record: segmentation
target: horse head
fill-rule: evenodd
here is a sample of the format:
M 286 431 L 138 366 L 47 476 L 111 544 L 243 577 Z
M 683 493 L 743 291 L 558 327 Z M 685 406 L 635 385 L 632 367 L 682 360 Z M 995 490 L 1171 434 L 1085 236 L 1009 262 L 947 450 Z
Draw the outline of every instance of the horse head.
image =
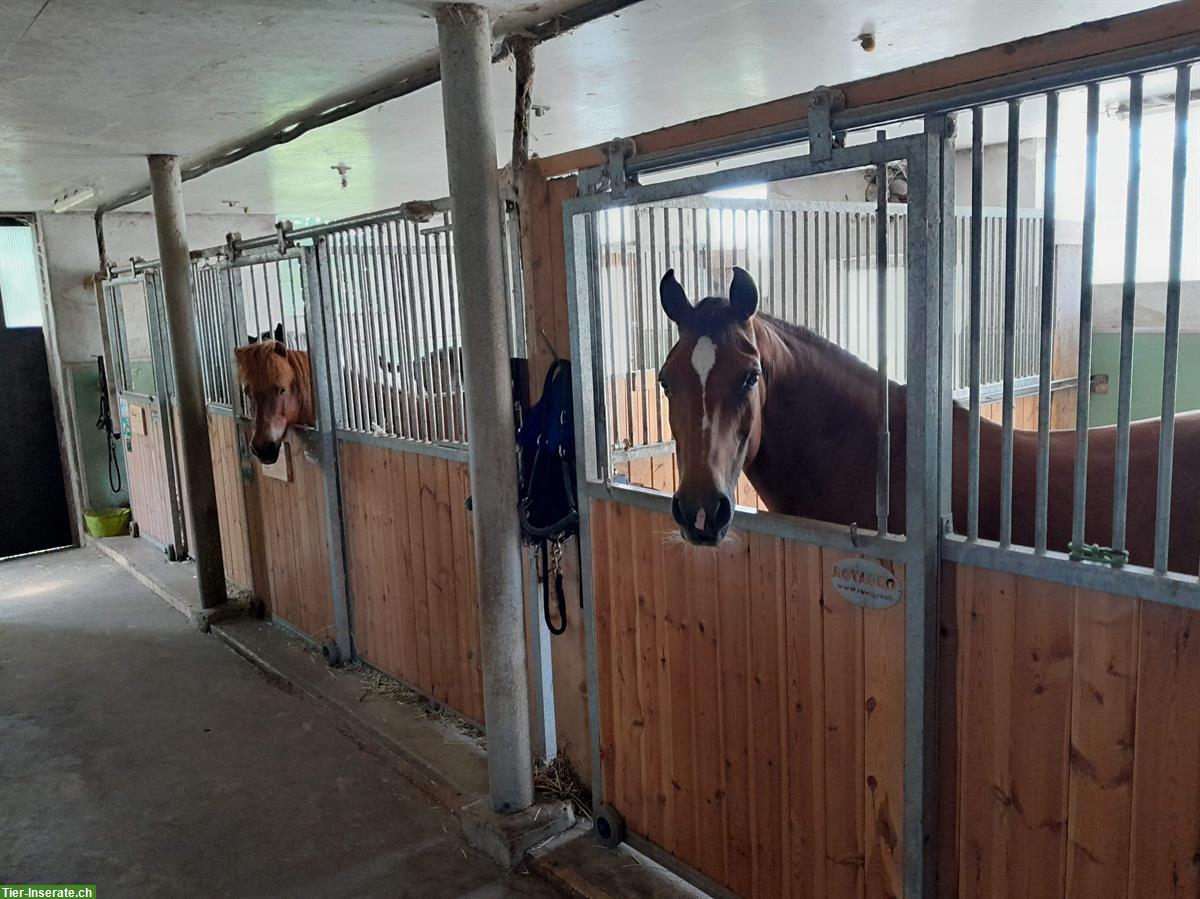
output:
M 263 340 L 235 349 L 239 376 L 254 405 L 255 426 L 251 444 L 252 451 L 263 463 L 272 464 L 277 460 L 282 442 L 290 425 L 296 424 L 312 426 L 315 422 L 307 353 L 289 350 L 279 341 Z
M 670 269 L 660 281 L 660 300 L 666 315 L 678 326 L 679 336 L 659 372 L 659 381 L 668 399 L 670 423 L 675 443 L 680 482 L 672 500 L 672 513 L 683 537 L 693 544 L 715 546 L 725 537 L 733 518 L 737 482 L 742 469 L 757 454 L 766 386 L 762 378 L 762 366 L 753 319 L 759 301 L 757 286 L 746 271 L 735 267 L 728 298 L 711 296 L 693 306 Z

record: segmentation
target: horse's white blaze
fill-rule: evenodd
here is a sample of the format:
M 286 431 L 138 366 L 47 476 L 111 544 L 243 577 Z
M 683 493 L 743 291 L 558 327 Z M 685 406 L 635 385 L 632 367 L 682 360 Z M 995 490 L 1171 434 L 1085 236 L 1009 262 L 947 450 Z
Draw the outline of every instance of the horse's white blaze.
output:
M 701 390 L 701 400 L 703 415 L 702 424 L 703 430 L 708 430 L 710 425 L 706 401 L 706 381 L 716 361 L 716 345 L 708 336 L 702 336 L 697 341 L 693 350 L 691 361 L 699 379 Z

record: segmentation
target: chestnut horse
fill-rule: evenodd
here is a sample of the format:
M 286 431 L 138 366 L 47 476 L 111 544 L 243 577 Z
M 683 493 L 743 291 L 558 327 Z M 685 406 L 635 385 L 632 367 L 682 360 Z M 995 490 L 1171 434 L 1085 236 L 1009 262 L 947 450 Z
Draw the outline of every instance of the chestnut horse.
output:
M 307 352 L 287 349 L 281 341 L 266 339 L 236 348 L 235 352 L 240 382 L 246 387 L 254 406 L 255 428 L 251 443 L 252 452 L 264 463 L 272 465 L 278 458 L 281 444 L 289 426 L 295 424 L 313 426 L 315 422 L 310 360 Z
M 708 297 L 693 307 L 671 270 L 660 282 L 661 305 L 680 333 L 658 375 L 667 396 L 680 476 L 671 509 L 683 538 L 694 544 L 714 546 L 725 537 L 733 517 L 736 483 L 742 470 L 770 511 L 866 528 L 876 527 L 876 470 L 879 405 L 878 372 L 849 353 L 811 331 L 756 312 L 759 293 L 749 273 L 735 267 L 729 297 Z M 1172 570 L 1195 571 L 1200 549 L 1200 470 L 1200 412 L 1177 415 L 1169 563 Z M 1131 425 L 1126 547 L 1132 564 L 1153 564 L 1159 420 L 1146 420 Z M 1090 429 L 1085 539 L 1106 545 L 1111 542 L 1116 428 Z M 1066 552 L 1071 535 L 1075 431 L 1051 431 L 1047 547 Z M 1034 544 L 1037 433 L 1014 431 L 1012 538 L 1017 545 Z M 995 540 L 999 536 L 1001 425 L 980 421 L 980 537 Z M 904 386 L 890 383 L 889 422 L 892 443 L 890 531 L 905 532 L 906 396 Z M 955 403 L 953 414 L 953 517 L 960 532 L 966 529 L 969 410 Z

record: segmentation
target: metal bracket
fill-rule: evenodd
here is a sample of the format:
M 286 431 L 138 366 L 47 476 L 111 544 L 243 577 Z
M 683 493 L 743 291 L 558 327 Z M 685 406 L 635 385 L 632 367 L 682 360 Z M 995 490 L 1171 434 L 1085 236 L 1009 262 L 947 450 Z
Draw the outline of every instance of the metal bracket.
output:
M 835 135 L 832 122 L 832 113 L 845 109 L 845 97 L 843 91 L 820 85 L 809 94 L 807 111 L 810 155 L 814 160 L 827 160 L 831 158 L 833 147 L 844 144 L 844 135 Z
M 578 194 L 584 196 L 611 191 L 614 196 L 623 196 L 626 186 L 631 183 L 636 183 L 636 179 L 630 179 L 626 174 L 624 161 L 636 153 L 636 147 L 633 139 L 617 139 L 606 145 L 607 161 L 604 165 L 581 170 L 577 176 Z
M 285 254 L 294 244 L 290 236 L 293 226 L 290 220 L 276 222 L 275 226 L 277 239 L 277 248 L 280 255 Z
M 227 233 L 225 245 L 227 258 L 230 263 L 237 261 L 241 254 L 239 247 L 242 237 L 240 232 L 235 231 Z

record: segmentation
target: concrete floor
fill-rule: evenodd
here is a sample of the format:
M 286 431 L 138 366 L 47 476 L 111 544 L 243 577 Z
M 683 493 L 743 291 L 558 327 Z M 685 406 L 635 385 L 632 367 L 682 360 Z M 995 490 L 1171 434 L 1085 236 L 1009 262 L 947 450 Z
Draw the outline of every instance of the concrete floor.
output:
M 313 707 L 271 685 L 215 638 L 205 636 L 111 561 L 88 548 L 0 562 L 0 883 L 93 883 L 104 898 L 147 895 L 460 897 L 553 896 L 555 891 L 531 875 L 503 874 L 490 861 L 464 844 L 456 820 L 390 769 L 333 728 Z

